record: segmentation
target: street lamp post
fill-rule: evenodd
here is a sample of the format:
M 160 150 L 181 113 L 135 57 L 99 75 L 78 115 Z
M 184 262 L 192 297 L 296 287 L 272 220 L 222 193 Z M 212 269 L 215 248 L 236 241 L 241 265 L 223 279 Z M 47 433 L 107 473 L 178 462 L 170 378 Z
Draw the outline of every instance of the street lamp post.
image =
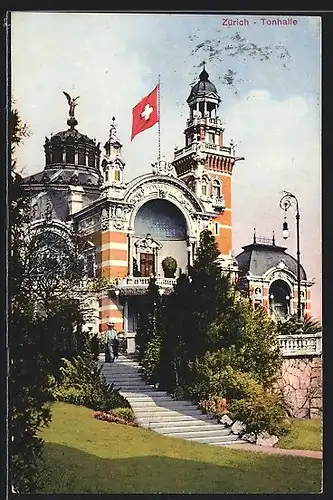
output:
M 295 195 L 284 190 L 284 194 L 280 201 L 280 208 L 284 210 L 285 214 L 282 231 L 282 235 L 284 239 L 288 239 L 289 235 L 288 223 L 286 219 L 286 213 L 293 203 L 296 207 L 296 227 L 297 249 L 297 310 L 297 314 L 298 322 L 300 323 L 302 318 L 301 301 L 301 285 L 300 270 L 301 266 L 300 261 L 300 229 L 299 231 L 300 223 L 300 219 L 299 204 L 297 199 Z

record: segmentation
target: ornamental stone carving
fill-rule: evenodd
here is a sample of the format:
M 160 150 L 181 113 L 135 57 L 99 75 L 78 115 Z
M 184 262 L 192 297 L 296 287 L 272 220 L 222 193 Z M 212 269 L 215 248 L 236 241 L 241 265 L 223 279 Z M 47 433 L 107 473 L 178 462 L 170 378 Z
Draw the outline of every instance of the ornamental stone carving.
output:
M 135 204 L 145 198 L 150 198 L 153 194 L 156 198 L 169 199 L 173 199 L 182 204 L 190 214 L 195 210 L 201 211 L 201 208 L 193 194 L 188 192 L 189 191 L 184 192 L 186 188 L 181 186 L 175 185 L 170 182 L 161 183 L 163 182 L 149 182 L 135 189 L 133 193 L 130 194 L 128 202 Z

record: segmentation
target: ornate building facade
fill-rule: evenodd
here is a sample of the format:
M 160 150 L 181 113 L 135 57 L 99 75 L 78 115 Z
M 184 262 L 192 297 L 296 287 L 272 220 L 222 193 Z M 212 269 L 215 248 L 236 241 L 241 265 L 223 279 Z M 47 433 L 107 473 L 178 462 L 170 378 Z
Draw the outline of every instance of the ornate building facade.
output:
M 296 311 L 295 305 L 297 284 L 294 258 L 286 253 L 284 247 L 276 246 L 274 241 L 265 243 L 256 239 L 235 258 L 232 252 L 232 174 L 237 162 L 245 159 L 237 156 L 233 142 L 225 143 L 225 130 L 219 115 L 220 97 L 206 70 L 203 69 L 187 100 L 189 115 L 186 123 L 184 148 L 175 149 L 173 161 L 168 162 L 161 158 L 144 174 L 125 183 L 123 175 L 126 165 L 122 156 L 122 146 L 113 117 L 103 154 L 99 143 L 76 130 L 78 123 L 74 115 L 75 101 L 66 94 L 70 107 L 68 129 L 45 139 L 45 170 L 25 179 L 24 183 L 31 196 L 34 218 L 33 228 L 37 229 L 46 220 L 50 222 L 48 229 L 60 236 L 74 226 L 85 242 L 84 257 L 87 278 L 99 277 L 111 285 L 98 295 L 94 293 L 84 295 L 91 313 L 88 320 L 89 330 L 104 332 L 109 319 L 114 321 L 117 329 L 124 331 L 133 348 L 141 297 L 147 289 L 151 275 L 155 275 L 161 294 L 171 292 L 179 272 L 186 272 L 193 262 L 201 231 L 208 226 L 216 239 L 220 253 L 218 260 L 222 269 L 240 277 L 243 287 L 255 306 L 261 303 L 273 317 L 284 318 Z M 311 314 L 311 301 L 309 289 L 313 282 L 308 280 L 302 267 L 303 314 Z M 173 257 L 178 265 L 174 277 L 165 276 L 162 264 L 166 257 Z

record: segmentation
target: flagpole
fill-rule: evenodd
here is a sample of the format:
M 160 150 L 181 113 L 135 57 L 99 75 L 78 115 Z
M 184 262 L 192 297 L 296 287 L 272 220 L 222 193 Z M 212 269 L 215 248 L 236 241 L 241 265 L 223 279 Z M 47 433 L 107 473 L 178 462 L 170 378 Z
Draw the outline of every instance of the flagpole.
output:
M 160 119 L 160 74 L 158 74 L 158 162 L 160 162 L 161 156 L 161 138 Z

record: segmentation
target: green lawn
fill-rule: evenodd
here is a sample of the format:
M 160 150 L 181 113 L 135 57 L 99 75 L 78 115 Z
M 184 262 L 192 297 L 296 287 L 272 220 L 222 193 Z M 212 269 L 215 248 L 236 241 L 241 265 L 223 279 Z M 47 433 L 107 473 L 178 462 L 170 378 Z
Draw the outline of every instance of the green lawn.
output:
M 269 455 L 184 441 L 180 439 L 161 436 L 149 430 L 99 421 L 93 418 L 91 410 L 63 403 L 55 403 L 53 407 L 53 417 L 51 425 L 40 434 L 45 439 L 44 458 L 44 469 L 40 475 L 45 484 L 38 493 L 294 493 L 318 493 L 321 489 L 322 460 L 297 457 Z
M 291 432 L 287 436 L 280 439 L 276 446 L 280 448 L 293 449 L 322 451 L 322 423 L 321 419 L 293 419 L 292 421 Z

